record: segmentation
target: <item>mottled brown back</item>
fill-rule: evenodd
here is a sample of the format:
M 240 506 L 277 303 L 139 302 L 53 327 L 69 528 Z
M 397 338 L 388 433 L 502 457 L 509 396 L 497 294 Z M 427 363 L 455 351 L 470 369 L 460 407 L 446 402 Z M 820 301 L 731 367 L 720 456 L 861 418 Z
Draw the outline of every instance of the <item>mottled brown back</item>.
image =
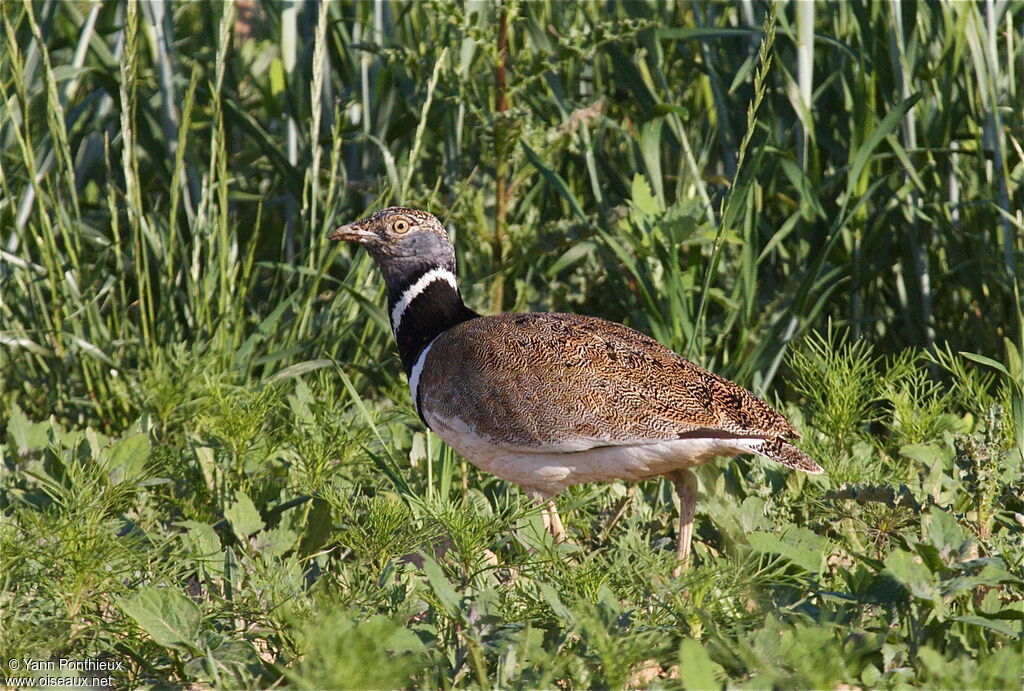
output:
M 650 442 L 690 436 L 797 438 L 800 434 L 778 413 L 745 389 L 690 362 L 650 338 L 620 324 L 586 316 L 556 313 L 531 313 L 480 317 L 454 326 L 435 340 L 424 366 L 432 375 L 420 384 L 420 405 L 443 417 L 460 419 L 478 432 L 511 447 L 546 447 L 552 450 L 576 451 L 597 446 Z

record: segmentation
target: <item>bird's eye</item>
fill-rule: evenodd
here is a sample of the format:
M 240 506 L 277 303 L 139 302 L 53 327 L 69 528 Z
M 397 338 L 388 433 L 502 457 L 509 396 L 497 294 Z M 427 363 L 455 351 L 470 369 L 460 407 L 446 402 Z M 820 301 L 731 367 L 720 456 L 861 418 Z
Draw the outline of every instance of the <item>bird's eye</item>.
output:
M 409 223 L 404 220 L 400 219 L 396 220 L 392 227 L 395 232 L 401 233 L 405 233 L 409 228 Z

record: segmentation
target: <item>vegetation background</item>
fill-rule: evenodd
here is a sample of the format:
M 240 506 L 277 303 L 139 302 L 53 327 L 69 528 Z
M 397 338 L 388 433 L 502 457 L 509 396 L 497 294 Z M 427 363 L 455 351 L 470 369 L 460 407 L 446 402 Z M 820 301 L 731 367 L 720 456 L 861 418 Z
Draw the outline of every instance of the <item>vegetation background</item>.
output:
M 117 685 L 368 687 L 881 687 L 1020 688 L 1024 651 L 1024 453 L 1021 274 L 1024 251 L 1024 5 L 1020 2 L 644 2 L 46 2 L 0 3 L 0 658 L 118 660 Z M 535 510 L 517 489 L 474 470 L 427 433 L 411 408 L 384 314 L 381 282 L 366 255 L 325 241 L 333 226 L 394 202 L 436 211 L 454 232 L 467 302 L 479 310 L 568 310 L 620 320 L 779 403 L 829 474 L 812 479 L 746 457 L 701 468 L 694 569 L 672 581 L 673 493 L 664 481 L 577 487 L 559 498 L 571 542 L 552 546 Z

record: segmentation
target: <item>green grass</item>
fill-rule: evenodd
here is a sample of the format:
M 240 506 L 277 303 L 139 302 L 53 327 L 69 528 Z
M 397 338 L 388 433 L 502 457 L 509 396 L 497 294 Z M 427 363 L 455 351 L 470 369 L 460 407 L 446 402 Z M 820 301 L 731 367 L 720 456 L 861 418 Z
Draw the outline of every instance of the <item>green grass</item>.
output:
M 232 687 L 879 687 L 1016 688 L 1024 671 L 1024 351 L 1020 281 L 1024 245 L 1024 99 L 1020 88 L 1024 3 L 834 3 L 772 8 L 762 3 L 454 3 L 415 1 L 395 3 L 266 4 L 249 20 L 231 4 L 0 3 L 0 676 L 17 676 L 8 660 L 98 659 L 121 662 L 117 684 Z M 673 581 L 674 494 L 666 481 L 576 487 L 558 498 L 570 543 L 554 546 L 522 491 L 475 470 L 424 429 L 411 406 L 384 312 L 381 282 L 367 256 L 326 242 L 332 227 L 392 202 L 429 208 L 453 230 L 466 300 L 479 311 L 570 310 L 622 321 L 773 400 L 794 422 L 828 475 L 810 478 L 746 457 L 701 468 L 694 569 Z

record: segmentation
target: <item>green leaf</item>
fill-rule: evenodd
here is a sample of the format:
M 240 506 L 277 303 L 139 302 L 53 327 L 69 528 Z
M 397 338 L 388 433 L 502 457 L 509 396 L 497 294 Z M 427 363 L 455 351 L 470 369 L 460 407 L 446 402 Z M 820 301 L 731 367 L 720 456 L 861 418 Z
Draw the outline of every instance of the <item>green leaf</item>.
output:
M 919 462 L 926 468 L 930 468 L 937 463 L 942 463 L 951 459 L 951 453 L 948 447 L 944 447 L 937 444 L 912 444 L 901 446 L 899 450 L 900 455 Z
M 722 673 L 721 667 L 712 661 L 706 650 L 695 639 L 684 639 L 679 646 L 679 672 L 681 685 L 687 689 L 717 689 L 723 685 L 717 681 L 717 675 Z
M 254 549 L 262 554 L 268 560 L 281 557 L 296 546 L 299 536 L 296 532 L 282 526 L 270 530 L 262 531 L 257 534 L 253 542 Z
M 449 616 L 454 618 L 458 617 L 461 598 L 448 580 L 440 566 L 430 555 L 423 553 L 424 561 L 422 569 L 441 606 Z
M 187 532 L 183 534 L 181 538 L 189 556 L 190 560 L 198 564 L 207 571 L 221 575 L 223 571 L 223 556 L 221 550 L 221 541 L 213 527 L 207 523 L 191 520 L 187 520 L 176 523 L 180 527 L 185 528 Z
M 723 38 L 728 37 L 745 37 L 749 36 L 760 37 L 762 32 L 758 29 L 739 29 L 708 27 L 695 29 L 683 28 L 663 28 L 657 30 L 657 37 L 663 39 L 685 40 Z
M 231 525 L 236 535 L 240 540 L 245 541 L 249 536 L 264 529 L 264 523 L 253 502 L 245 492 L 239 489 L 236 493 L 236 500 L 229 508 L 224 511 L 224 515 Z
M 416 634 L 381 615 L 375 615 L 367 620 L 363 625 L 364 627 L 375 626 L 379 627 L 385 632 L 380 638 L 381 647 L 392 653 L 409 653 L 419 655 L 425 654 L 425 646 Z
M 374 434 L 383 447 L 386 455 L 382 455 L 374 452 L 364 445 L 363 450 L 392 483 L 398 493 L 404 497 L 412 496 L 413 493 L 404 477 L 395 460 L 390 454 L 390 447 L 381 435 L 371 412 L 356 387 L 343 370 L 338 369 L 337 373 L 348 391 L 355 406 L 368 423 Z
M 913 542 L 913 548 L 915 553 L 920 556 L 925 566 L 934 573 L 941 573 L 945 567 L 940 551 L 935 545 L 923 542 Z
M 972 361 L 992 367 L 1006 376 L 1011 377 L 1010 373 L 1004 365 L 993 359 L 988 357 L 964 351 L 959 351 L 959 354 Z
M 334 361 L 329 359 L 317 359 L 296 363 L 274 374 L 267 379 L 267 383 L 274 383 L 285 379 L 297 377 L 312 371 L 332 366 L 334 365 Z
M 259 656 L 251 644 L 243 641 L 227 641 L 211 650 L 204 656 L 194 658 L 185 665 L 186 673 L 203 679 L 216 686 L 223 687 L 230 681 L 239 686 L 239 680 L 257 676 L 261 669 Z
M 751 53 L 744 61 L 736 71 L 729 87 L 727 91 L 730 95 L 734 93 L 738 87 L 746 81 L 752 71 L 756 61 L 756 54 Z
M 12 408 L 7 424 L 8 437 L 16 447 L 19 454 L 24 454 L 31 450 L 45 447 L 48 442 L 48 432 L 51 426 L 49 421 L 34 423 L 30 421 L 15 401 Z
M 897 158 L 918 190 L 925 191 L 925 186 L 909 158 L 906 151 L 897 137 L 893 135 L 889 135 L 886 140 L 892 148 Z
M 936 603 L 941 602 L 936 576 L 922 563 L 921 558 L 898 548 L 892 552 L 885 558 L 884 563 L 887 571 L 916 597 Z
M 661 161 L 665 144 L 662 137 L 665 121 L 661 118 L 657 118 L 642 125 L 639 141 L 639 147 L 646 175 L 657 200 L 657 212 L 662 211 L 665 207 L 665 199 Z
M 689 118 L 689 111 L 684 107 L 678 105 L 666 103 L 659 103 L 652 108 L 652 115 L 655 117 L 671 114 L 675 114 L 682 118 Z
M 559 620 L 570 622 L 574 619 L 572 612 L 565 605 L 554 588 L 549 583 L 540 583 L 539 586 L 541 594 Z
M 547 268 L 545 275 L 549 278 L 553 278 L 559 275 L 563 271 L 576 264 L 594 253 L 597 247 L 595 243 L 591 241 L 583 241 L 574 244 Z
M 1006 354 L 1009 375 L 1014 382 L 1019 386 L 1024 386 L 1024 360 L 1014 344 L 1009 338 L 1004 337 L 1003 341 Z
M 655 216 L 663 210 L 658 200 L 653 194 L 645 176 L 639 173 L 635 173 L 631 185 L 631 206 L 643 215 L 648 217 Z
M 756 551 L 769 554 L 777 554 L 786 558 L 792 563 L 808 572 L 815 573 L 821 568 L 822 554 L 820 548 L 813 548 L 808 546 L 807 536 L 798 530 L 790 530 L 780 538 L 773 534 L 765 532 L 753 532 L 747 537 L 752 548 Z M 804 531 L 809 535 L 814 536 L 810 531 Z
M 285 77 L 283 64 L 280 58 L 275 56 L 271 62 L 269 71 L 270 81 L 271 93 L 274 98 L 278 98 L 285 89 Z
M 109 449 L 106 467 L 115 484 L 126 480 L 130 481 L 141 475 L 149 458 L 151 449 L 148 434 L 134 434 L 120 440 Z
M 932 507 L 929 513 L 930 519 L 927 526 L 928 538 L 932 545 L 941 550 L 945 549 L 954 552 L 958 550 L 967 538 L 966 533 L 957 520 L 952 514 L 937 507 Z
M 854 154 L 848 178 L 847 195 L 852 195 L 854 188 L 863 170 L 868 163 L 874 151 L 881 142 L 898 126 L 900 122 L 921 97 L 920 93 L 916 94 L 898 104 L 884 117 Z
M 124 613 L 130 617 L 161 646 L 181 650 L 190 650 L 194 651 L 198 649 L 198 637 L 201 620 L 201 612 L 198 606 L 188 598 L 176 591 L 150 586 L 144 586 L 131 595 L 118 599 L 117 603 Z
M 546 165 L 537 153 L 532 150 L 524 140 L 521 144 L 530 162 L 541 174 L 544 179 L 557 191 L 560 196 L 568 202 L 573 211 L 580 220 L 586 220 L 586 216 L 580 204 L 570 190 L 565 180 L 555 171 L 550 167 Z
M 951 617 L 952 620 L 977 626 L 990 629 L 1011 637 L 1018 638 L 1024 637 L 1020 630 L 1003 621 L 984 618 L 979 616 L 967 615 Z
M 19 453 L 24 454 L 28 449 L 28 433 L 30 426 L 30 422 L 18 405 L 14 403 L 8 420 L 7 427 L 8 436 L 11 441 Z
M 425 647 L 414 632 L 381 615 L 375 615 L 361 621 L 357 613 L 331 609 L 331 604 L 325 603 L 316 608 L 317 615 L 306 622 L 297 633 L 296 640 L 298 648 L 303 654 L 297 663 L 284 670 L 286 675 L 300 688 L 360 689 L 403 688 L 414 686 L 409 676 L 424 665 L 429 658 Z
M 962 575 L 942 581 L 942 592 L 944 596 L 949 597 L 965 592 L 972 591 L 982 588 L 993 588 L 1003 584 L 1011 584 L 1017 588 L 1021 583 L 1021 579 L 1005 569 L 1001 560 L 997 558 L 987 558 L 954 564 L 955 568 L 969 572 Z M 982 567 L 977 573 L 968 573 L 978 566 Z

